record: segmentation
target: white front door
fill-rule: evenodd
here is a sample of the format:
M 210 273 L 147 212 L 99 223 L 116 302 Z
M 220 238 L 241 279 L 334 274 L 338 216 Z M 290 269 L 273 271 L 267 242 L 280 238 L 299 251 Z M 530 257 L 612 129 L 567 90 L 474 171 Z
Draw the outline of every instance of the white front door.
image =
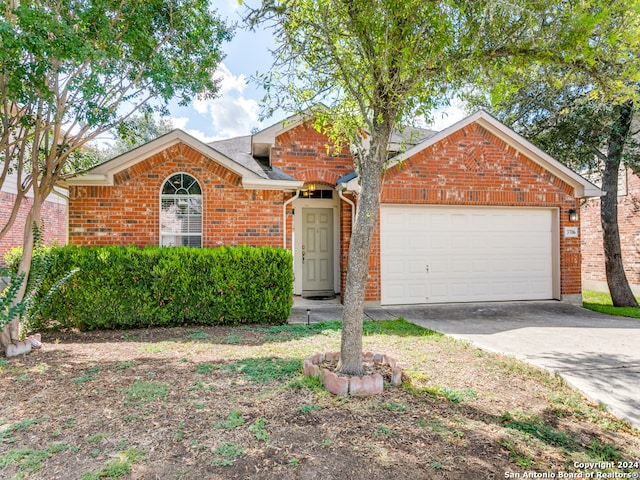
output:
M 333 208 L 302 208 L 303 221 L 301 253 L 302 275 L 302 296 L 334 294 L 334 276 L 333 267 L 334 263 L 333 252 L 334 239 L 333 234 Z

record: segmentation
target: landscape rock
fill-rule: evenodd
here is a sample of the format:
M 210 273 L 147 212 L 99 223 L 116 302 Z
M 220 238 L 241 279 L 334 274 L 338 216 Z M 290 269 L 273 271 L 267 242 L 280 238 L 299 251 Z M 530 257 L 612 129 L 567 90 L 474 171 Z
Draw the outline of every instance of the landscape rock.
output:
M 396 367 L 392 369 L 391 377 L 391 381 L 390 383 L 395 386 L 400 385 L 402 381 L 402 371 L 400 367 Z
M 305 376 L 312 377 L 317 377 L 318 375 L 318 367 L 312 363 L 311 359 L 308 358 L 304 360 L 303 367 L 303 372 Z
M 327 369 L 323 369 L 324 385 L 327 390 L 331 393 L 335 395 L 346 395 L 349 390 L 349 379 L 345 377 L 340 377 L 335 374 Z
M 340 352 L 326 352 L 324 357 L 326 361 L 332 362 L 336 362 L 340 360 Z
M 363 388 L 367 393 L 367 395 L 374 395 L 379 394 L 383 392 L 384 384 L 382 375 L 377 373 L 372 375 L 364 377 L 363 382 Z
M 15 344 L 9 344 L 5 350 L 5 354 L 7 358 L 13 357 L 21 355 L 28 353 L 32 350 L 32 344 L 30 340 L 25 340 L 19 342 Z
M 374 360 L 374 353 L 372 352 L 364 352 L 363 355 L 363 361 L 366 362 L 373 362 Z

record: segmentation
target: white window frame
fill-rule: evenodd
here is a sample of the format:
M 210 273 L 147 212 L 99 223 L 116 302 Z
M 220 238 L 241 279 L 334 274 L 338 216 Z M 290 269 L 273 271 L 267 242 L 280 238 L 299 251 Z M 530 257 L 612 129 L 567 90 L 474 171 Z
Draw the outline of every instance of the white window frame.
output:
M 159 245 L 168 247 L 175 246 L 183 246 L 173 243 L 165 244 L 166 240 L 171 237 L 177 238 L 190 237 L 196 237 L 200 239 L 199 246 L 193 246 L 193 248 L 201 248 L 203 244 L 203 229 L 204 213 L 202 188 L 201 184 L 195 176 L 187 172 L 179 171 L 171 174 L 165 178 L 160 187 L 159 204 Z M 200 232 L 183 232 L 167 231 L 163 232 L 163 200 L 177 200 L 179 199 L 185 199 L 188 201 L 192 199 L 198 199 L 201 208 L 200 219 Z M 162 193 L 168 181 L 178 175 L 184 175 L 192 179 L 197 185 L 200 191 L 200 194 L 183 193 L 169 194 Z M 179 189 L 184 189 L 183 184 Z M 194 185 L 192 182 L 188 188 Z

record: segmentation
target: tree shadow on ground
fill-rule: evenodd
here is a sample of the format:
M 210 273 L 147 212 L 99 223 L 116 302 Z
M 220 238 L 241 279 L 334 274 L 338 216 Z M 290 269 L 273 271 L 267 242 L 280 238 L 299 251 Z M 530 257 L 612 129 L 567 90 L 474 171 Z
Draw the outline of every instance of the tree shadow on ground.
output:
M 296 339 L 302 339 L 318 335 L 339 335 L 343 324 L 338 321 L 331 321 L 308 324 L 278 325 L 262 325 L 256 324 L 228 326 L 213 326 L 199 325 L 165 328 L 158 327 L 126 330 L 111 330 L 84 332 L 72 331 L 58 332 L 52 331 L 43 333 L 44 342 L 71 343 L 79 342 L 104 343 L 127 341 L 150 343 L 167 342 L 212 344 L 221 345 L 259 345 L 286 342 Z M 403 337 L 443 337 L 441 333 L 416 325 L 401 318 L 395 320 L 375 321 L 365 321 L 363 325 L 363 335 L 387 335 Z

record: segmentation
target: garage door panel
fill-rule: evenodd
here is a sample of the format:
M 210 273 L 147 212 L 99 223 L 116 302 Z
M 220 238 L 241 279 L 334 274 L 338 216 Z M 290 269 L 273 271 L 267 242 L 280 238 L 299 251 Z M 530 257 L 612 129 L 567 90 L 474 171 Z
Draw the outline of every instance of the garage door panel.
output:
M 540 209 L 390 206 L 386 205 L 381 210 L 382 304 L 391 304 L 540 299 L 552 299 L 552 210 Z

